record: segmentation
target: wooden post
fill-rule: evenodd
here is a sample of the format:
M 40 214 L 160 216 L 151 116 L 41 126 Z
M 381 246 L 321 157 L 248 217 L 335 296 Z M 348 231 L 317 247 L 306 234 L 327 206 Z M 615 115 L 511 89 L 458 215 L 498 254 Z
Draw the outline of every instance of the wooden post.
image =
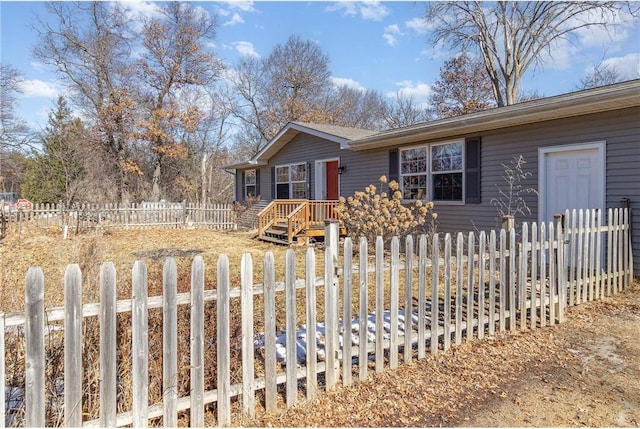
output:
M 148 372 L 148 303 L 147 268 L 143 261 L 138 260 L 134 264 L 132 272 L 132 289 L 133 294 L 132 301 L 132 359 L 133 423 L 134 427 L 148 427 L 148 385 L 149 381 Z
M 116 427 L 117 405 L 116 399 L 117 393 L 117 375 L 116 360 L 117 356 L 116 339 L 117 332 L 116 317 L 116 271 L 113 262 L 107 262 L 102 265 L 100 273 L 100 384 L 100 426 L 105 427 Z
M 296 278 L 295 265 L 295 253 L 290 247 L 286 252 L 285 277 L 285 290 L 286 320 L 286 405 L 291 406 L 295 404 L 297 400 L 297 360 L 296 321 L 296 291 L 295 282 Z
M 368 317 L 368 244 L 366 238 L 360 237 L 359 256 L 359 318 L 359 357 L 358 361 L 359 371 L 359 380 L 366 380 L 367 376 L 368 350 L 367 351 L 368 333 L 367 323 Z
M 352 384 L 352 303 L 353 294 L 352 285 L 353 274 L 352 269 L 352 242 L 351 238 L 347 237 L 344 243 L 344 251 L 343 255 L 344 259 L 343 282 L 343 347 L 342 375 L 344 387 Z
M 26 341 L 25 374 L 25 427 L 45 427 L 45 358 L 44 335 L 44 276 L 40 267 L 30 267 L 26 276 L 25 299 L 25 337 Z
M 338 259 L 338 221 L 334 219 L 325 219 L 325 315 L 326 319 L 325 324 L 326 331 L 325 335 L 326 339 L 326 386 L 327 390 L 331 389 L 336 383 L 339 369 L 339 362 L 337 358 L 338 334 L 338 281 L 336 272 Z
M 163 265 L 163 382 L 163 425 L 166 427 L 177 427 L 177 419 L 178 415 L 177 406 L 178 390 L 177 383 L 178 377 L 177 358 L 178 340 L 177 329 L 177 267 L 174 258 L 168 257 Z
M 275 309 L 275 277 L 274 258 L 273 253 L 269 251 L 265 254 L 263 264 L 264 303 L 265 333 L 265 407 L 267 411 L 271 411 L 275 409 L 277 405 L 276 356 L 276 332 Z
M 230 319 L 229 264 L 227 255 L 221 254 L 218 259 L 217 268 L 217 318 L 216 322 L 217 334 L 217 348 L 216 352 L 217 364 L 217 383 L 218 399 L 217 406 L 218 426 L 227 427 L 231 425 L 230 371 Z
M 505 308 L 509 313 L 509 329 L 511 330 L 515 328 L 515 309 L 517 306 L 517 298 L 513 295 L 517 292 L 513 286 L 515 281 L 515 253 L 515 243 L 512 239 L 511 231 L 515 229 L 515 220 L 513 215 L 502 216 L 502 229 L 504 229 L 506 233 L 506 249 L 508 249 L 508 255 L 505 260 L 505 271 L 502 273 L 505 277 L 504 281 L 506 294 L 505 304 Z
M 190 354 L 190 377 L 191 381 L 190 386 L 190 427 L 203 427 L 205 422 L 204 417 L 204 263 L 201 255 L 197 255 L 192 262 L 191 271 L 191 299 Z
M 254 348 L 253 339 L 254 335 L 254 320 L 253 316 L 254 312 L 253 297 L 253 267 L 252 258 L 250 253 L 244 253 L 241 260 L 241 281 L 242 331 L 242 369 L 243 373 L 242 382 L 242 397 L 243 413 L 247 416 L 253 418 L 255 415 L 255 393 Z
M 311 399 L 315 397 L 318 389 L 317 376 L 317 346 L 316 341 L 317 330 L 316 307 L 316 287 L 315 283 L 316 277 L 316 261 L 314 248 L 310 246 L 306 252 L 306 265 L 305 269 L 306 279 L 306 311 L 307 333 L 307 354 L 306 358 L 307 378 L 306 391 L 307 399 Z

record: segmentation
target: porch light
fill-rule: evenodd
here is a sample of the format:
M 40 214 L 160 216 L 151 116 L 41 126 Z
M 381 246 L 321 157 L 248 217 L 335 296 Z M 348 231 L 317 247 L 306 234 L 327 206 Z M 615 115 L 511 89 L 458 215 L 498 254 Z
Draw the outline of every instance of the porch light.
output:
M 338 168 L 338 174 L 343 174 L 346 170 L 346 166 L 342 165 L 341 164 Z

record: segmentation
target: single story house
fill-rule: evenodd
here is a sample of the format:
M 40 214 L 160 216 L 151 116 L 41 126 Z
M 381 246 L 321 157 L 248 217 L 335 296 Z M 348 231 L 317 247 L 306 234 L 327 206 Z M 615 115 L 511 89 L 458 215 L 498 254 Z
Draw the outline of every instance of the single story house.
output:
M 505 187 L 504 167 L 521 154 L 525 160 L 524 170 L 529 174 L 521 183 L 522 187 L 536 189 L 537 193 L 524 194 L 524 198 L 532 214 L 520 217 L 521 221 L 552 221 L 554 214 L 568 209 L 621 207 L 622 199 L 628 199 L 632 214 L 632 237 L 636 275 L 640 266 L 640 79 L 554 96 L 451 118 L 437 120 L 382 132 L 299 122 L 290 122 L 252 159 L 228 166 L 235 174 L 235 199 L 241 203 L 249 196 L 259 196 L 264 201 L 296 199 L 313 200 L 335 200 L 340 196 L 348 196 L 370 184 L 378 184 L 379 177 L 384 175 L 399 182 L 404 198 L 409 202 L 418 198 L 434 202 L 438 218 L 438 232 L 451 232 L 494 229 L 501 223 L 493 200 L 500 198 L 499 189 Z

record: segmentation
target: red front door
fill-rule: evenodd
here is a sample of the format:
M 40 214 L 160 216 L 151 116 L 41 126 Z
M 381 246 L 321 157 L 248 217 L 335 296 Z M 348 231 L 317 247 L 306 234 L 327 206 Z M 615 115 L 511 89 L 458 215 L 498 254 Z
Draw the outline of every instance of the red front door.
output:
M 338 170 L 338 160 L 334 161 L 326 162 L 326 190 L 327 200 L 339 200 Z

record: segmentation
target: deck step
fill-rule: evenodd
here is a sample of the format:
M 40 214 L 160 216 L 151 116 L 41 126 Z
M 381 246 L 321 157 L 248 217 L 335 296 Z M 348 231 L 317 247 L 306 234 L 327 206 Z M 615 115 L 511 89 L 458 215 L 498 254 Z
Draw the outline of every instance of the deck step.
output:
M 287 241 L 286 236 L 283 240 L 283 238 L 280 238 L 271 236 L 263 235 L 258 237 L 259 240 L 270 242 L 287 245 L 291 244 Z

